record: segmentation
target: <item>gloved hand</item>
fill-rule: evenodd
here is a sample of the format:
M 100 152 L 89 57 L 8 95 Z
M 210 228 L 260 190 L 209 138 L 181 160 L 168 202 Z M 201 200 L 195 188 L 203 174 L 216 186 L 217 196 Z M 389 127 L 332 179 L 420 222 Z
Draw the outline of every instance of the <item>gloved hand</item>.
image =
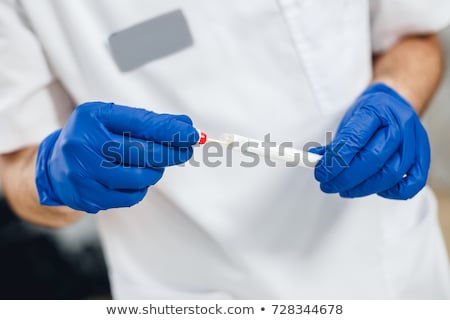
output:
M 83 104 L 75 109 L 64 128 L 49 135 L 39 146 L 36 165 L 36 185 L 41 205 L 65 205 L 77 210 L 93 213 L 110 208 L 129 207 L 141 201 L 147 193 L 147 189 L 161 179 L 165 167 L 183 163 L 191 158 L 193 151 L 191 146 L 197 143 L 199 136 L 189 117 L 182 115 L 159 114 L 141 109 L 97 102 Z
M 370 86 L 356 101 L 345 115 L 339 127 L 334 140 L 329 146 L 310 150 L 324 155 L 315 169 L 315 179 L 320 182 L 321 191 L 328 193 L 338 193 L 345 198 L 363 197 L 373 194 L 377 194 L 385 198 L 394 199 L 409 199 L 416 195 L 426 184 L 430 163 L 430 148 L 427 134 L 417 114 L 410 104 L 391 88 L 383 84 L 379 83 Z

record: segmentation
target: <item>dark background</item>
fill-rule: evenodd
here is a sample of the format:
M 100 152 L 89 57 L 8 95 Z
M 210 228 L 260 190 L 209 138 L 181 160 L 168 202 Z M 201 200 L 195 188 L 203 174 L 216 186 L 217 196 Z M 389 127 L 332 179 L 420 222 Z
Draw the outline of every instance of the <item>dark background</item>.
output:
M 4 199 L 0 195 L 0 299 L 83 299 L 110 298 L 110 292 L 105 263 L 99 242 L 94 239 L 85 242 L 75 250 L 67 250 L 66 246 L 61 246 L 57 233 L 62 231 L 36 227 L 22 221 L 13 213 Z

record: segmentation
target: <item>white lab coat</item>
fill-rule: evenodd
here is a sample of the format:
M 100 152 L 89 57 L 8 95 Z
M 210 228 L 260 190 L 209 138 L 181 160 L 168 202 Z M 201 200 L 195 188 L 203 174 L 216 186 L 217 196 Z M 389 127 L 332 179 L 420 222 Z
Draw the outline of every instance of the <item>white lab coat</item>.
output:
M 197 126 L 214 136 L 224 132 L 233 132 L 261 139 L 268 132 L 275 142 L 291 141 L 300 146 L 309 141 L 325 142 L 325 132 L 335 130 L 344 111 L 371 81 L 371 54 L 390 48 L 401 36 L 409 33 L 436 31 L 447 25 L 450 18 L 450 2 L 445 0 L 329 0 L 204 0 L 113 0 L 21 0 L 0 0 L 0 152 L 8 152 L 40 141 L 53 130 L 61 126 L 72 106 L 91 100 L 113 101 L 120 104 L 146 107 L 160 112 L 189 114 Z M 97 214 L 115 298 L 180 298 L 184 299 L 237 298 L 291 299 L 324 298 L 450 298 L 450 284 L 448 263 L 436 216 L 436 201 L 428 188 L 410 201 L 392 201 L 373 196 L 362 199 L 347 200 L 321 193 L 311 170 L 301 168 L 267 167 L 262 163 L 254 168 L 241 168 L 237 154 L 233 154 L 234 166 L 213 168 L 188 166 L 167 169 L 164 178 L 138 206 Z M 107 40 L 111 34 L 174 9 L 181 9 L 188 22 L 195 45 L 129 72 L 121 72 L 113 60 Z M 197 147 L 194 158 L 201 159 L 202 151 Z

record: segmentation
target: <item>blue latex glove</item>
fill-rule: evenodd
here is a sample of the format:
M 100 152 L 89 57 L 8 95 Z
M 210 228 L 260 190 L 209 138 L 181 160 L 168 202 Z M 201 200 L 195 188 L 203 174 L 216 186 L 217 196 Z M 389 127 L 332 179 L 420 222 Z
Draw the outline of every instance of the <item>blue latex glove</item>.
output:
M 345 115 L 340 125 L 334 140 L 329 146 L 310 151 L 325 155 L 315 168 L 315 179 L 320 182 L 321 191 L 328 193 L 337 193 L 346 198 L 362 197 L 374 194 L 391 199 L 409 199 L 416 195 L 426 184 L 430 163 L 430 148 L 427 134 L 417 114 L 410 104 L 391 88 L 383 84 L 379 83 L 370 86 L 357 100 Z
M 110 208 L 129 207 L 141 201 L 147 193 L 147 189 L 161 179 L 165 167 L 183 163 L 191 158 L 193 151 L 191 146 L 197 143 L 199 136 L 189 117 L 182 115 L 157 114 L 146 110 L 97 102 L 83 104 L 75 109 L 64 128 L 49 135 L 39 146 L 36 165 L 36 185 L 41 205 L 65 205 L 77 210 L 93 213 Z

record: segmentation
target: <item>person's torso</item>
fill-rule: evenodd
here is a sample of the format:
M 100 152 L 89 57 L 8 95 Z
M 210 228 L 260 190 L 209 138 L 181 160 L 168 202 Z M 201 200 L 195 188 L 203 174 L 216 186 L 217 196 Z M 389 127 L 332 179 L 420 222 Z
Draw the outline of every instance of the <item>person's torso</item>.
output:
M 267 132 L 275 142 L 293 142 L 298 148 L 311 141 L 325 143 L 326 132 L 334 130 L 344 110 L 368 84 L 371 78 L 370 13 L 368 1 L 280 0 L 219 1 L 117 0 L 78 1 L 24 0 L 22 4 L 27 17 L 43 45 L 53 70 L 77 104 L 92 100 L 112 101 L 121 104 L 144 107 L 159 112 L 189 114 L 197 127 L 213 136 L 227 131 L 262 139 Z M 350 201 L 321 193 L 310 170 L 301 168 L 269 167 L 262 161 L 254 168 L 244 168 L 238 164 L 243 159 L 233 153 L 233 166 L 226 166 L 227 156 L 216 159 L 225 162 L 215 169 L 206 165 L 201 150 L 197 149 L 193 158 L 201 163 L 199 167 L 191 165 L 167 169 L 163 180 L 151 190 L 143 202 L 134 208 L 114 210 L 100 214 L 99 221 L 104 240 L 116 298 L 235 298 L 384 297 L 397 294 L 389 290 L 393 270 L 386 266 L 386 235 L 400 225 L 415 225 L 428 209 L 430 197 L 425 194 L 408 203 L 390 202 L 377 197 Z M 125 72 L 115 62 L 108 40 L 111 35 L 178 9 L 182 11 L 192 38 L 192 45 Z M 406 219 L 393 226 L 388 224 L 388 214 Z M 413 261 L 417 254 L 411 253 L 408 261 Z

